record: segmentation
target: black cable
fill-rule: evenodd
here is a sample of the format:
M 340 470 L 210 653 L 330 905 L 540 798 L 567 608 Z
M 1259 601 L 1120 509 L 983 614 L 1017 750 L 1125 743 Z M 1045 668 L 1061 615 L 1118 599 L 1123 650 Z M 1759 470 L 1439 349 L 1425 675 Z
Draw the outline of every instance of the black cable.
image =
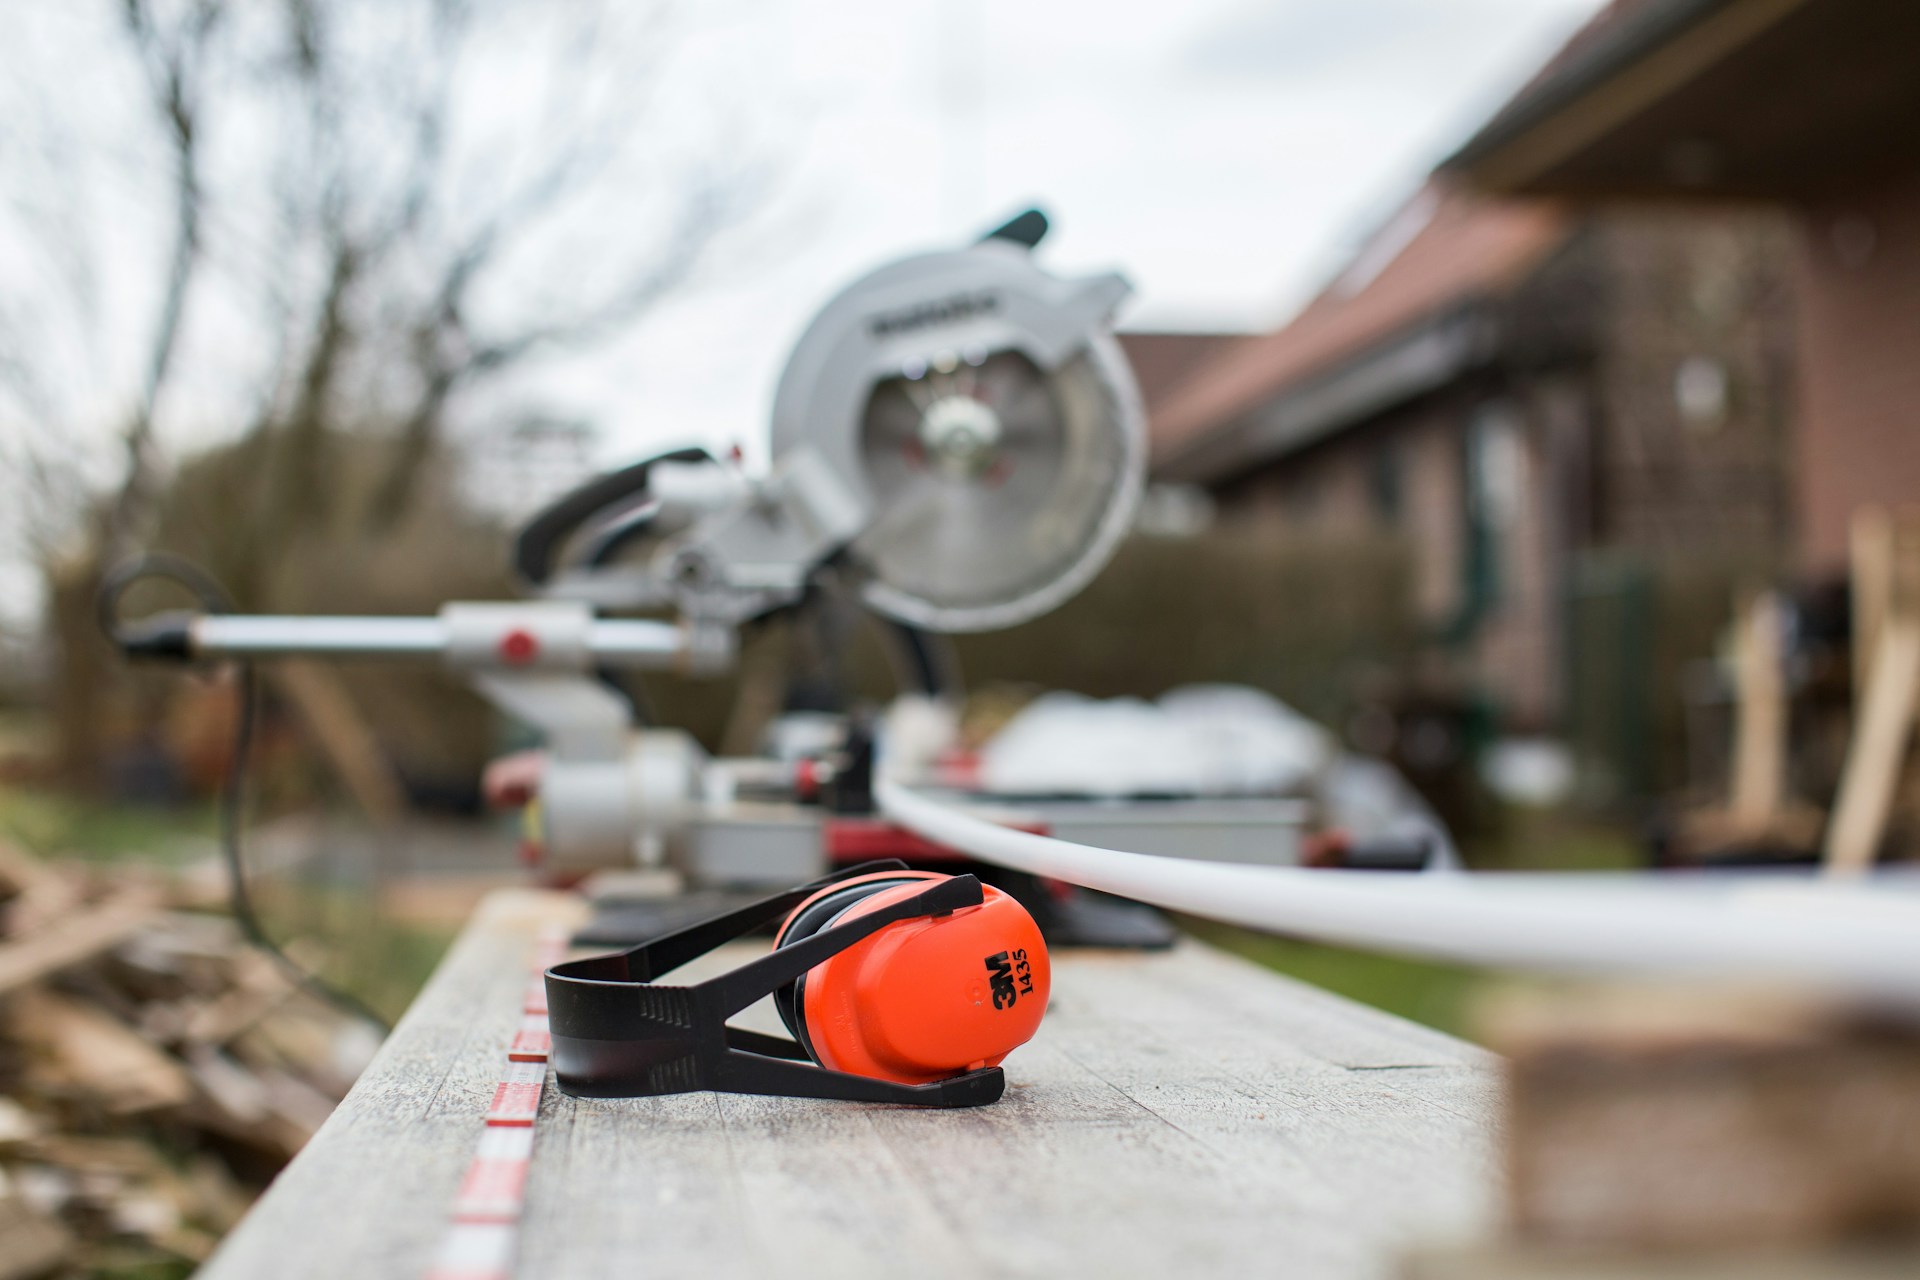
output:
M 958 653 L 950 636 L 916 627 L 871 608 L 859 596 L 855 577 L 851 577 L 844 550 L 828 558 L 816 573 L 801 601 L 761 616 L 763 620 L 784 612 L 799 617 L 806 610 L 840 610 L 867 619 L 877 626 L 880 648 L 898 692 L 919 692 L 934 698 L 958 702 L 964 695 L 964 679 Z M 843 656 L 850 646 L 842 643 L 827 646 L 830 652 Z M 846 684 L 845 672 L 840 672 L 840 683 Z
M 894 619 L 881 619 L 904 652 L 920 691 L 931 697 L 958 700 L 962 694 L 958 659 L 949 638 Z
M 231 613 L 235 607 L 232 597 L 218 580 L 193 561 L 171 553 L 155 552 L 132 557 L 117 564 L 105 574 L 96 597 L 96 620 L 101 631 L 118 646 L 125 642 L 119 614 L 119 604 L 126 591 L 138 581 L 150 578 L 168 580 L 186 588 L 208 613 Z
M 370 1023 L 384 1035 L 393 1029 L 390 1022 L 357 996 L 337 986 L 295 961 L 267 932 L 251 901 L 241 840 L 244 818 L 245 776 L 252 745 L 258 696 L 258 679 L 252 663 L 235 663 L 239 694 L 231 748 L 218 805 L 220 843 L 228 874 L 230 910 L 248 941 L 272 959 L 295 984 L 344 1013 Z
M 346 1014 L 370 1023 L 384 1034 L 391 1030 L 391 1023 L 360 999 L 298 963 L 268 934 L 252 903 L 242 846 L 246 774 L 254 736 L 258 695 L 257 675 L 251 662 L 235 661 L 234 666 L 238 690 L 233 733 L 217 805 L 218 836 L 228 879 L 229 910 L 247 941 L 269 957 L 294 984 Z M 234 601 L 221 584 L 193 562 L 165 553 L 151 553 L 124 562 L 106 574 L 96 601 L 98 619 L 105 634 L 117 644 L 122 640 L 117 606 L 128 588 L 144 578 L 165 578 L 189 589 L 207 613 L 231 613 Z

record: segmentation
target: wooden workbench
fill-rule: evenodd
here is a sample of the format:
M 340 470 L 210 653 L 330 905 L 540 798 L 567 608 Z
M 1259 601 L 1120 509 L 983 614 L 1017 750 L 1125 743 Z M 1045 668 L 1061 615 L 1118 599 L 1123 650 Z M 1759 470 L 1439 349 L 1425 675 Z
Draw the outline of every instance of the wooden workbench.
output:
M 537 1127 L 518 1273 L 528 1277 L 1058 1276 L 1283 1275 L 1295 1279 L 1388 1275 L 1402 1245 L 1470 1236 L 1486 1228 L 1495 1186 L 1494 1060 L 1476 1048 L 1188 942 L 1169 953 L 1066 952 L 1055 955 L 1053 1005 L 1037 1039 L 1008 1059 L 1008 1095 L 987 1109 L 945 1112 L 708 1094 L 629 1100 L 574 1100 L 549 1087 Z M 216 1254 L 203 1276 L 362 1280 L 421 1276 L 439 1241 L 453 1194 L 472 1154 L 519 1012 L 533 938 L 543 925 L 576 920 L 581 905 L 564 895 L 511 891 L 492 895 L 349 1097 Z

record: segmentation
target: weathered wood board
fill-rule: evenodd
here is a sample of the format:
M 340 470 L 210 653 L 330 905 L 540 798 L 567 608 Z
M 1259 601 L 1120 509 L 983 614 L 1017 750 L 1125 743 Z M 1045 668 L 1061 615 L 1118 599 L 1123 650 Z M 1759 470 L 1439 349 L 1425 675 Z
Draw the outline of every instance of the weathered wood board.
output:
M 1009 1093 L 994 1107 L 955 1112 L 705 1094 L 634 1100 L 571 1100 L 549 1087 L 537 1129 L 518 1273 L 527 1277 L 698 1276 L 1050 1276 L 1283 1275 L 1294 1278 L 1386 1276 L 1404 1246 L 1469 1238 L 1487 1229 L 1497 1198 L 1495 1060 L 1482 1050 L 1279 976 L 1195 943 L 1164 954 L 1069 952 L 1055 956 L 1053 1006 L 1037 1040 L 1008 1059 Z M 205 1268 L 206 1277 L 415 1277 L 424 1271 L 477 1138 L 515 1024 L 536 929 L 579 910 L 565 896 L 515 891 L 492 896 L 350 1096 Z

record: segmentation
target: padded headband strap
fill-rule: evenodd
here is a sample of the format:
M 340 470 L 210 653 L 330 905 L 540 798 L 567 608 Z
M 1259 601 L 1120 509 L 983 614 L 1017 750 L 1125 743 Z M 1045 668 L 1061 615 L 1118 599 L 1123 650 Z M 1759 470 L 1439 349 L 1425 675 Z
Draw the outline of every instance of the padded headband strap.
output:
M 942 1107 L 983 1105 L 1000 1098 L 1005 1076 L 995 1067 L 927 1084 L 911 1085 L 829 1070 L 804 1061 L 796 1043 L 728 1027 L 726 1019 L 833 956 L 899 920 L 946 914 L 983 903 L 983 887 L 971 874 L 939 880 L 916 895 L 781 948 L 739 968 L 694 986 L 660 986 L 651 980 L 789 910 L 822 887 L 874 871 L 904 869 L 904 863 L 869 863 L 714 917 L 624 952 L 560 964 L 546 971 L 553 1064 L 560 1089 L 576 1096 L 613 1097 L 648 1096 L 701 1089 Z

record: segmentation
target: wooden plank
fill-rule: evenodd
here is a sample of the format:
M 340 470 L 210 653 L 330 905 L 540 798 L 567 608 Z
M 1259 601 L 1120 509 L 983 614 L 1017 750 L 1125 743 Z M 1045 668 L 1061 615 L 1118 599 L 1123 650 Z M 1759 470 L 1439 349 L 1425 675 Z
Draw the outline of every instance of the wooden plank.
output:
M 184 1105 L 193 1094 L 193 1084 L 180 1064 L 133 1029 L 95 1006 L 44 989 L 30 988 L 10 997 L 5 1012 L 11 1037 L 36 1051 L 26 1068 L 26 1077 L 38 1093 L 77 1095 L 115 1115 L 123 1115 Z
M 1865 694 L 1872 668 L 1871 663 L 1887 613 L 1893 588 L 1895 555 L 1894 524 L 1890 513 L 1885 507 L 1867 506 L 1855 510 L 1850 525 L 1850 588 L 1852 627 L 1851 650 L 1855 713 L 1865 704 Z
M 1074 952 L 1057 955 L 1052 1006 L 1038 1038 L 1008 1060 L 1009 1093 L 992 1108 L 950 1112 L 704 1094 L 629 1100 L 574 1100 L 549 1089 L 536 1132 L 519 1274 L 556 1278 L 638 1273 L 719 1277 L 1274 1274 L 1305 1278 L 1378 1273 L 1404 1245 L 1483 1230 L 1495 1210 L 1495 1059 L 1482 1051 L 1189 942 L 1166 954 Z M 517 1013 L 532 936 L 541 922 L 578 918 L 570 898 L 522 892 L 492 897 L 347 1101 L 209 1264 L 206 1276 L 416 1276 L 422 1271 L 471 1151 Z M 765 1030 L 773 1024 L 764 1005 L 744 1020 Z
M 1539 1245 L 1645 1253 L 1836 1248 L 1897 1234 L 1920 1222 L 1920 1027 L 1865 1010 L 1768 989 L 1668 984 L 1523 988 L 1490 1003 L 1485 1025 L 1507 1054 L 1509 1224 L 1516 1239 Z
M 419 1277 L 442 1234 L 449 1206 L 472 1154 L 513 1030 L 517 1028 L 535 934 L 545 923 L 574 924 L 585 918 L 582 904 L 568 895 L 524 891 L 495 894 L 482 908 L 349 1095 L 215 1255 L 204 1275 L 233 1277 Z
M 144 885 L 119 891 L 96 905 L 71 913 L 27 935 L 0 945 L 0 994 L 4 994 L 89 959 L 121 943 L 160 915 L 158 892 Z
M 1744 832 L 1764 832 L 1780 813 L 1785 798 L 1787 767 L 1788 707 L 1782 639 L 1783 603 L 1774 591 L 1756 593 L 1736 614 L 1736 680 L 1735 735 L 1730 813 L 1735 827 Z
M 1911 731 L 1920 687 L 1920 617 L 1897 616 L 1885 622 L 1872 659 L 1872 674 L 1857 720 L 1823 854 L 1824 867 L 1830 875 L 1861 875 L 1873 865 L 1886 824 Z
M 59 1220 L 37 1213 L 9 1190 L 0 1194 L 0 1280 L 32 1280 L 56 1271 L 69 1256 L 73 1245 L 71 1233 Z
M 1806 1250 L 1742 1249 L 1710 1252 L 1684 1251 L 1650 1254 L 1613 1247 L 1583 1250 L 1524 1244 L 1484 1244 L 1427 1253 L 1411 1260 L 1399 1280 L 1910 1280 L 1920 1272 L 1920 1248 L 1896 1240 L 1871 1246 Z
M 1859 875 L 1872 866 L 1886 825 L 1912 725 L 1920 706 L 1915 687 L 1920 686 L 1920 507 L 1890 511 L 1870 507 L 1856 513 L 1851 530 L 1855 687 L 1853 734 L 1823 853 L 1825 868 L 1832 875 Z
M 64 880 L 58 872 L 9 840 L 0 837 L 0 898 L 9 899 Z

